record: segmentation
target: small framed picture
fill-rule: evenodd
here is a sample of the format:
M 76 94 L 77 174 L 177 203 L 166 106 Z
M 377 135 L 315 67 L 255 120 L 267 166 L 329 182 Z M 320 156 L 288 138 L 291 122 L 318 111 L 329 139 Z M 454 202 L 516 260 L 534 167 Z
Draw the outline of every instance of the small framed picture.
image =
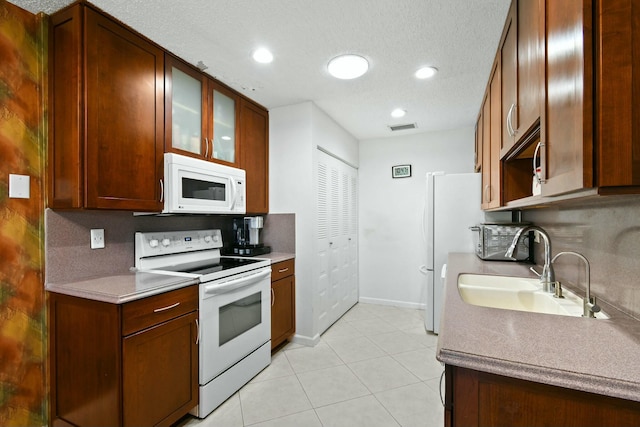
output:
M 392 166 L 392 178 L 404 178 L 411 177 L 411 165 L 395 165 L 397 166 Z

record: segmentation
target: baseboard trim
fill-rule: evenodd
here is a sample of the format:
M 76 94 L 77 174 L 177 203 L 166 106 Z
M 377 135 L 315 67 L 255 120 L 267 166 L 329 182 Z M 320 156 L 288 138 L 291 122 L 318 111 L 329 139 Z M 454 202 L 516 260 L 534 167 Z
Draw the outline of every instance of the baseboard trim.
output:
M 381 305 L 392 306 L 403 308 L 420 309 L 424 310 L 427 304 L 421 303 L 415 303 L 400 301 L 383 299 L 363 297 L 359 297 L 359 302 L 364 303 Z

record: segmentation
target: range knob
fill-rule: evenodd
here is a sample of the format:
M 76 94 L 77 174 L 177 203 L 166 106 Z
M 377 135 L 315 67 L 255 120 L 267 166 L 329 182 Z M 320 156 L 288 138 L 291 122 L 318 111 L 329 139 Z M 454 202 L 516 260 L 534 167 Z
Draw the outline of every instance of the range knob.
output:
M 156 239 L 152 239 L 149 241 L 149 245 L 151 248 L 155 248 L 158 247 L 159 243 L 160 242 Z
M 216 233 L 213 237 L 213 241 L 217 243 L 218 241 L 219 243 L 220 238 Z
M 212 240 L 212 236 L 208 235 L 204 236 L 204 239 L 205 243 L 210 243 Z
M 165 237 L 162 241 L 162 245 L 165 247 L 168 247 L 169 246 L 171 242 L 170 239 L 166 238 Z

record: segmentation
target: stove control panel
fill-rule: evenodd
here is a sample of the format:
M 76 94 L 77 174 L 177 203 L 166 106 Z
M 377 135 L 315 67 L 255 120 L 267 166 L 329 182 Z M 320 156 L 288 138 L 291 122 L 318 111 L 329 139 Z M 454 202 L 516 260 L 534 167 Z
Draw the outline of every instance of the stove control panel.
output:
M 137 258 L 153 256 L 175 254 L 210 249 L 220 249 L 223 245 L 221 230 L 217 229 L 212 229 L 208 230 L 173 231 L 165 232 L 136 232 L 135 237 L 135 253 Z

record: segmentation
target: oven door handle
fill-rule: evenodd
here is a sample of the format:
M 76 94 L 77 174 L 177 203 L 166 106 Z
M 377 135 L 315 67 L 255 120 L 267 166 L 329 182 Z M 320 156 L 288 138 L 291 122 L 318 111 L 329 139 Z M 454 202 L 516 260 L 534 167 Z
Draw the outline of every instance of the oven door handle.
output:
M 256 283 L 262 280 L 267 277 L 271 275 L 271 268 L 263 270 L 258 273 L 248 276 L 218 284 L 204 285 L 204 294 L 219 294 L 224 293 L 251 285 Z

